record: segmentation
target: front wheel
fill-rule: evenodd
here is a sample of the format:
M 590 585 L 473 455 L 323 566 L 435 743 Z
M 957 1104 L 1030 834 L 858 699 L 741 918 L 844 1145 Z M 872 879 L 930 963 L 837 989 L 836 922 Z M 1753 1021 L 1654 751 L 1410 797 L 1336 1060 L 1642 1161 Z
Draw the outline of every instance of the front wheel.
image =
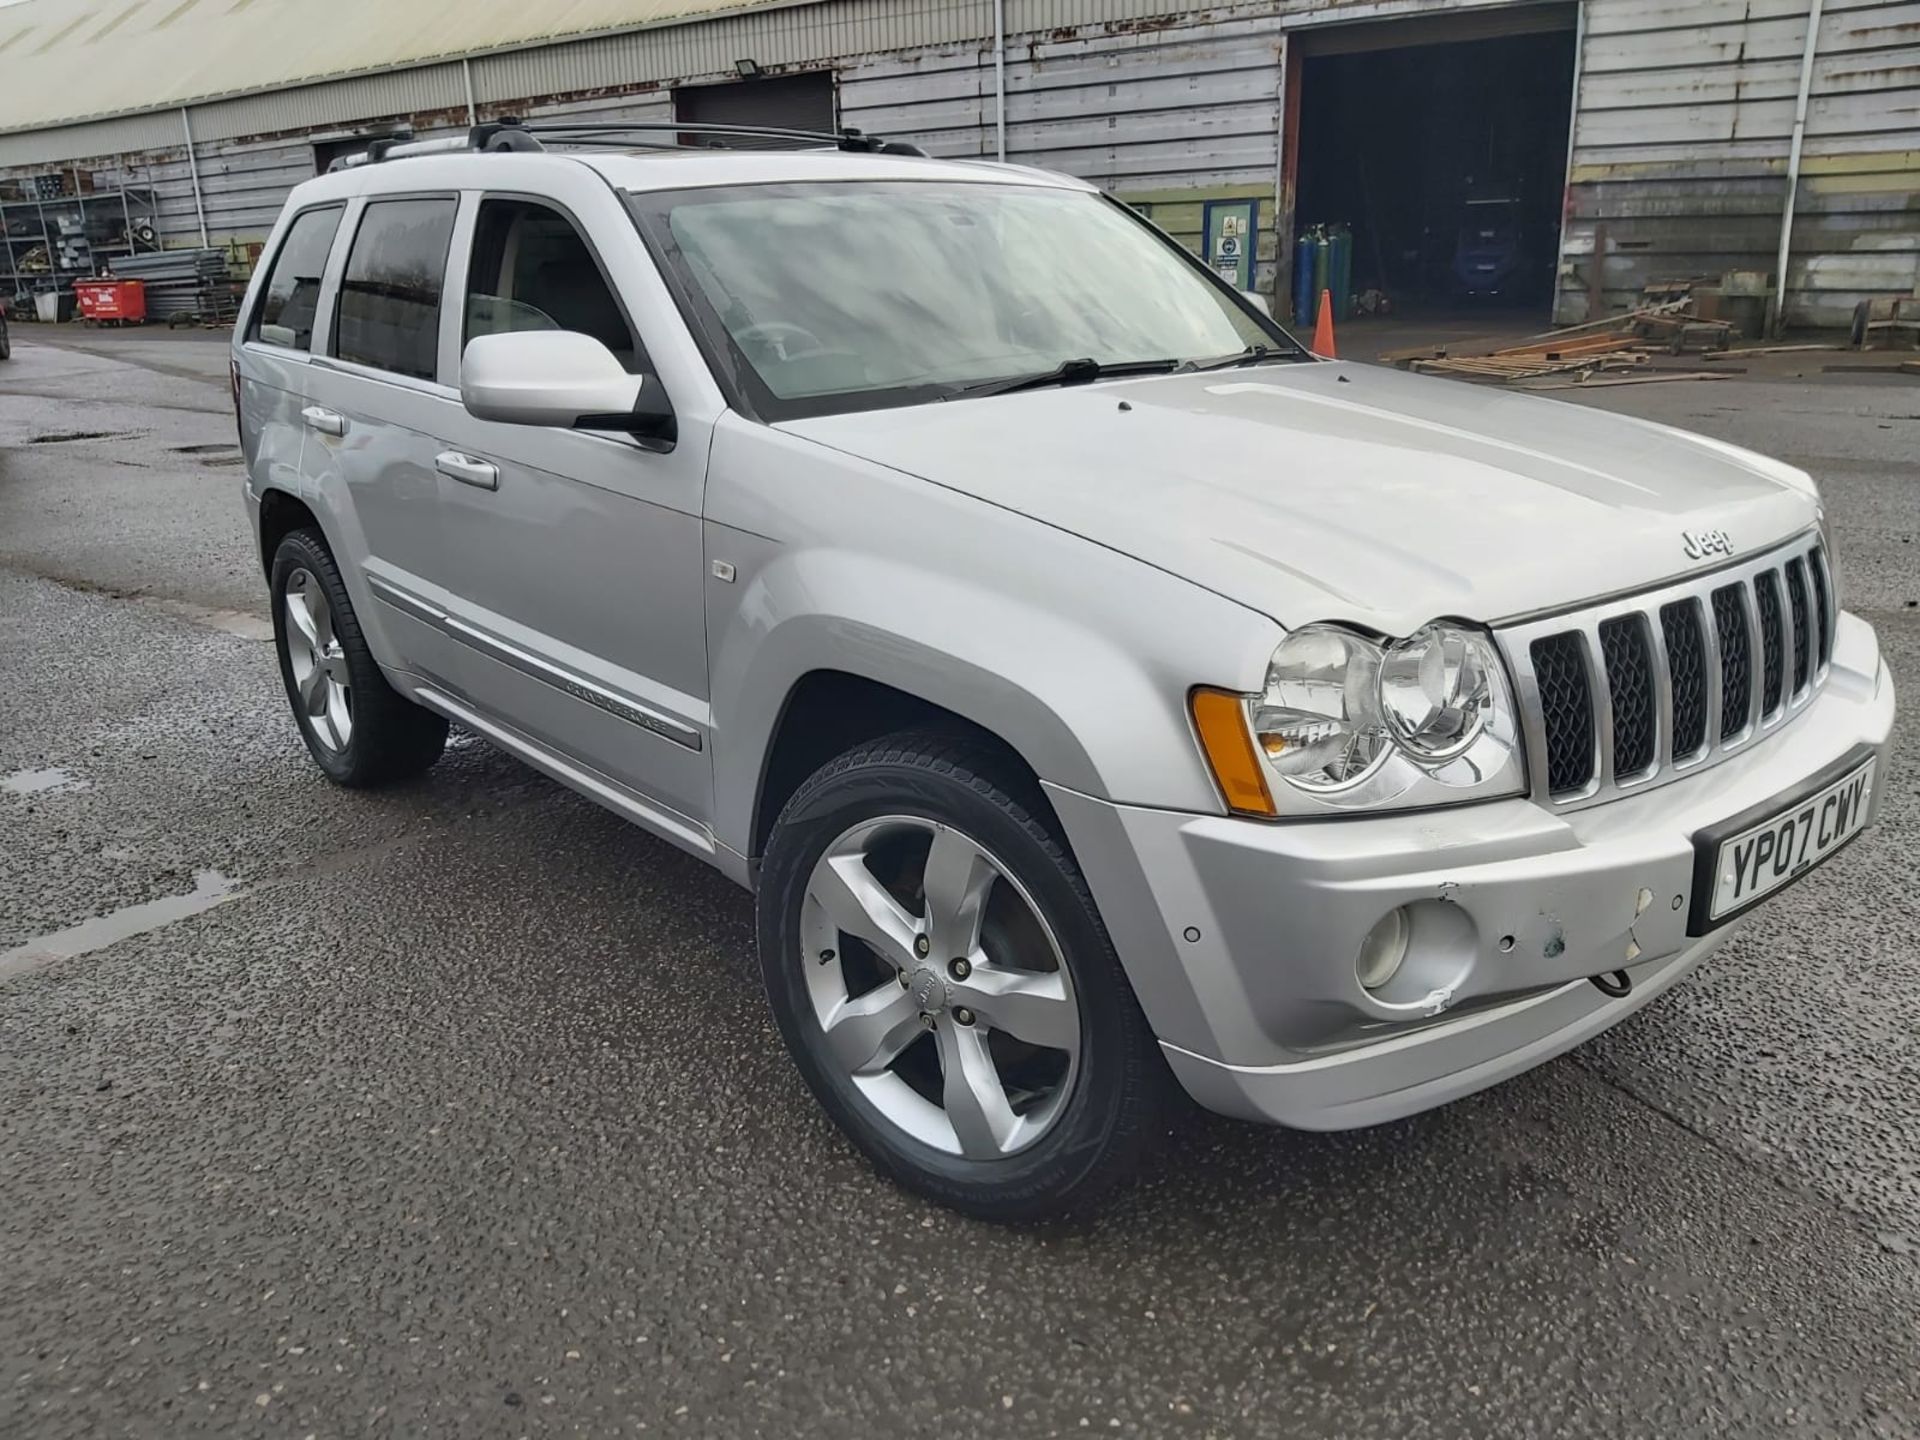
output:
M 829 1114 L 884 1173 L 949 1206 L 992 1220 L 1032 1220 L 1079 1207 L 1136 1170 L 1159 1125 L 1171 1081 L 1085 885 L 1034 788 L 1010 761 L 987 746 L 930 734 L 894 737 L 845 754 L 809 779 L 786 806 L 769 841 L 757 900 L 761 963 L 775 1018 L 800 1070 Z

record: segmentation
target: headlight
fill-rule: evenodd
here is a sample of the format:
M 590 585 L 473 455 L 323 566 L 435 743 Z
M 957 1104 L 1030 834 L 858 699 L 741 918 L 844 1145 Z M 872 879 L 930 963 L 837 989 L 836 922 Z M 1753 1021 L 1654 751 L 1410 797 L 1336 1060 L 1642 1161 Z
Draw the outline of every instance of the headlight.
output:
M 1338 626 L 1316 625 L 1295 631 L 1276 649 L 1261 693 L 1243 696 L 1196 690 L 1192 710 L 1203 747 L 1231 808 L 1245 813 L 1283 815 L 1442 805 L 1521 794 L 1525 784 L 1518 721 L 1504 667 L 1489 635 L 1457 624 L 1434 622 L 1404 640 L 1384 643 Z
M 1412 637 L 1388 647 L 1380 665 L 1379 691 L 1381 706 L 1394 740 L 1418 758 L 1442 761 L 1465 752 L 1485 730 L 1494 709 L 1493 689 L 1500 665 L 1484 638 L 1465 631 L 1430 624 Z
M 1266 690 L 1254 703 L 1250 719 L 1256 743 L 1270 769 L 1301 789 L 1326 790 L 1346 785 L 1369 773 L 1389 752 L 1387 733 L 1375 696 L 1381 660 L 1379 649 L 1359 636 L 1330 628 L 1315 627 L 1296 632 L 1283 642 L 1269 666 Z

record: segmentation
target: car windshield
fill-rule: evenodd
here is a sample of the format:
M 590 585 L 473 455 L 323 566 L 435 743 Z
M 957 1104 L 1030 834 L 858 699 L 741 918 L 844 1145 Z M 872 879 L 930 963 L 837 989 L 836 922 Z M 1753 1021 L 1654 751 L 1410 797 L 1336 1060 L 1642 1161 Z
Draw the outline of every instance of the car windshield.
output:
M 1079 383 L 1112 369 L 1131 371 L 1297 352 L 1292 340 L 1221 286 L 1169 240 L 1117 205 L 1089 192 L 1027 184 L 874 182 L 798 184 L 636 194 L 634 205 L 659 254 L 678 271 L 697 325 L 767 419 L 946 398 L 1007 387 L 995 382 Z

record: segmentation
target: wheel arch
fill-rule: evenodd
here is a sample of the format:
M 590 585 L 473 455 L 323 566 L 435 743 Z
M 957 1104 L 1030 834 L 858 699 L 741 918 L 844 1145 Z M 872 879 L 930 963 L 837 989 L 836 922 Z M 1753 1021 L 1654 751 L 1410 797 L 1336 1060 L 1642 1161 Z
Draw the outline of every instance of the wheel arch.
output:
M 271 579 L 274 555 L 287 534 L 302 528 L 312 528 L 320 531 L 325 539 L 325 529 L 317 514 L 300 496 L 277 486 L 268 486 L 260 492 L 259 552 L 263 572 Z
M 905 731 L 923 731 L 972 740 L 999 754 L 1014 772 L 1009 778 L 1020 785 L 1030 803 L 1047 806 L 1035 769 L 1018 748 L 986 726 L 953 709 L 887 683 L 844 670 L 823 668 L 800 674 L 786 694 L 762 756 L 754 798 L 750 855 L 759 856 L 783 807 L 808 776 L 835 757 L 865 742 Z

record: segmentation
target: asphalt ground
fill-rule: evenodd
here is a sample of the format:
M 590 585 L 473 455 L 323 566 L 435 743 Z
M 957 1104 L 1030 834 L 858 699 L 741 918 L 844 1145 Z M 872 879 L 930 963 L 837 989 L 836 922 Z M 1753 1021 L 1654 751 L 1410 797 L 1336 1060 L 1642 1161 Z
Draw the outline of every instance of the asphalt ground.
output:
M 748 897 L 689 859 L 464 736 L 423 782 L 372 796 L 331 789 L 310 764 L 285 713 L 241 507 L 223 348 L 198 337 L 58 336 L 21 325 L 0 379 L 0 1435 L 1364 1436 L 1920 1436 L 1920 724 L 1906 707 L 1878 828 L 1770 906 L 1687 982 L 1578 1053 L 1438 1113 L 1345 1136 L 1272 1132 L 1192 1115 L 1146 1180 L 1089 1220 L 1018 1232 L 962 1221 L 875 1180 L 797 1084 L 757 992 Z M 1920 383 L 1782 358 L 1736 379 L 1603 388 L 1573 399 L 1691 426 L 1807 464 L 1830 497 L 1846 603 L 1873 621 L 1900 676 L 1920 676 Z

